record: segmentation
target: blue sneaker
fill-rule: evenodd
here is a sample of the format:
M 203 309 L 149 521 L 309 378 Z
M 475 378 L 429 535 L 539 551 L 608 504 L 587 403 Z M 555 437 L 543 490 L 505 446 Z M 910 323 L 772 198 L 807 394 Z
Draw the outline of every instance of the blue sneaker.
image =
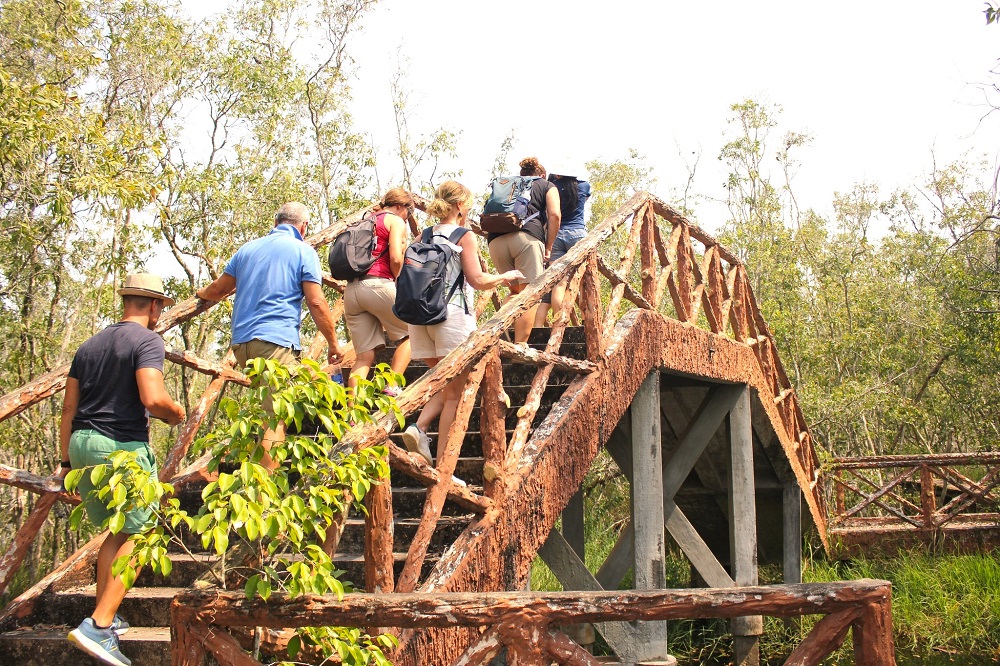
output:
M 95 625 L 93 619 L 88 617 L 75 629 L 69 633 L 68 640 L 73 643 L 83 651 L 104 663 L 113 666 L 131 666 L 131 661 L 122 654 L 120 650 L 118 634 L 110 627 L 101 629 Z
M 110 626 L 110 627 L 118 636 L 122 636 L 128 632 L 130 628 L 130 624 L 119 615 L 116 613 Z

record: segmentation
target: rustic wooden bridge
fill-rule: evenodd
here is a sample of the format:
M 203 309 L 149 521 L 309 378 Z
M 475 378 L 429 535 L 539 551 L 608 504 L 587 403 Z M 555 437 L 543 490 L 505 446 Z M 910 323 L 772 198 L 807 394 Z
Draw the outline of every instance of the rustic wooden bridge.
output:
M 485 664 L 504 649 L 517 664 L 598 663 L 556 627 L 563 622 L 593 622 L 621 664 L 666 662 L 668 617 L 730 617 L 737 663 L 757 663 L 763 615 L 827 614 L 787 662 L 813 665 L 839 646 L 851 626 L 859 664 L 893 664 L 888 584 L 868 581 L 816 589 L 800 586 L 801 526 L 812 526 L 827 545 L 827 498 L 810 434 L 741 262 L 706 233 L 654 196 L 639 192 L 525 290 L 501 307 L 495 294 L 486 293 L 476 306 L 482 326 L 431 371 L 415 362 L 407 373 L 410 383 L 397 402 L 404 414 L 414 414 L 454 376 L 470 373 L 453 428 L 440 434 L 434 467 L 400 446 L 395 423 L 388 419 L 351 431 L 337 444 L 342 450 L 387 443 L 392 478 L 369 493 L 367 517 L 342 516 L 328 540 L 339 566 L 370 595 L 355 595 L 340 608 L 319 598 L 290 603 L 276 598 L 251 618 L 237 598 L 215 593 L 213 603 L 186 589 L 209 560 L 177 556 L 169 579 L 142 578 L 121 609 L 136 629 L 123 638 L 123 651 L 142 664 L 200 665 L 210 651 L 220 663 L 257 664 L 239 648 L 244 635 L 223 628 L 360 622 L 357 609 L 369 603 L 366 625 L 399 627 L 400 645 L 392 660 L 397 665 Z M 52 665 L 76 663 L 63 629 L 91 611 L 98 536 L 2 610 L 0 661 Z M 607 451 L 632 485 L 632 516 L 603 565 L 593 573 L 584 564 L 582 481 L 601 450 Z M 212 376 L 160 470 L 182 497 L 193 498 L 208 479 L 204 459 L 182 464 L 207 415 L 227 382 L 247 383 L 229 356 L 219 362 L 169 350 L 168 360 Z M 41 494 L 0 564 L 0 590 L 6 587 L 54 503 L 76 501 L 47 479 L 22 470 L 0 468 L 0 481 Z M 530 346 L 512 345 L 505 336 L 517 317 L 563 280 L 568 294 L 550 329 L 534 330 Z M 55 395 L 64 387 L 66 365 L 0 399 L 0 421 Z M 666 534 L 683 550 L 710 592 L 663 591 Z M 524 588 L 536 556 L 541 556 L 576 601 L 536 593 L 506 594 Z M 162 333 L 213 306 L 191 298 L 170 309 L 157 326 Z M 787 588 L 756 588 L 760 563 L 781 563 Z M 306 239 L 318 249 L 365 212 L 360 212 Z M 429 596 L 452 605 L 452 621 L 419 612 Z M 617 591 L 631 570 L 634 593 Z M 307 350 L 310 357 L 323 356 L 320 337 Z M 670 609 L 649 612 L 650 598 Z M 342 293 L 343 285 L 327 278 L 325 286 Z M 343 316 L 343 301 L 335 299 L 334 316 Z

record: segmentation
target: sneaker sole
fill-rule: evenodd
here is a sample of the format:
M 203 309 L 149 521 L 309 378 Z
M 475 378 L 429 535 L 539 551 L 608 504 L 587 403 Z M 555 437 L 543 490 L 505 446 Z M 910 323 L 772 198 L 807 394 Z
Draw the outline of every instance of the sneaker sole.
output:
M 100 644 L 93 641 L 77 630 L 72 630 L 68 636 L 68 640 L 84 652 L 101 661 L 112 666 L 129 666 L 129 662 L 125 662 L 117 659 L 110 654 Z
M 428 465 L 433 465 L 432 459 L 429 455 L 429 446 L 426 451 L 421 450 L 419 434 L 415 435 L 411 433 L 407 430 L 402 433 L 402 438 L 407 449 L 409 451 L 417 454 L 424 458 Z

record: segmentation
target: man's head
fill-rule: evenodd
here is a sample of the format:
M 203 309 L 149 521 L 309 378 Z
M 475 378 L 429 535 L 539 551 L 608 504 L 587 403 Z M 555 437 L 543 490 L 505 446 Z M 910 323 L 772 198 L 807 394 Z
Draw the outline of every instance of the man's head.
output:
M 300 233 L 304 236 L 310 220 L 310 215 L 308 210 L 303 203 L 295 202 L 288 202 L 281 206 L 275 216 L 275 226 L 282 224 L 288 224 L 297 228 Z
M 165 308 L 174 305 L 175 300 L 165 295 L 162 279 L 158 276 L 146 273 L 137 273 L 127 276 L 124 285 L 117 292 L 122 296 L 124 313 L 125 317 L 134 316 L 148 316 L 149 320 L 147 326 L 151 329 L 155 326 Z

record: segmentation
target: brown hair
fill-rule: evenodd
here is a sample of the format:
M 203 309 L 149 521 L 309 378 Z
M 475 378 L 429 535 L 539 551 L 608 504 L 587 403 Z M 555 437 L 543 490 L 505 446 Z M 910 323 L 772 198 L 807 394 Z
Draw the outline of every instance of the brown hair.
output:
M 399 187 L 389 189 L 378 203 L 378 210 L 382 210 L 389 207 L 398 205 L 407 208 L 411 216 L 415 208 L 415 204 L 411 194 L 405 188 Z
M 546 169 L 541 165 L 536 157 L 527 157 L 520 161 L 520 176 L 536 176 L 545 177 L 546 175 Z
M 467 187 L 456 181 L 451 180 L 443 183 L 437 188 L 433 202 L 427 208 L 426 213 L 431 216 L 436 218 L 441 219 L 449 215 L 458 204 L 472 200 L 472 193 Z

